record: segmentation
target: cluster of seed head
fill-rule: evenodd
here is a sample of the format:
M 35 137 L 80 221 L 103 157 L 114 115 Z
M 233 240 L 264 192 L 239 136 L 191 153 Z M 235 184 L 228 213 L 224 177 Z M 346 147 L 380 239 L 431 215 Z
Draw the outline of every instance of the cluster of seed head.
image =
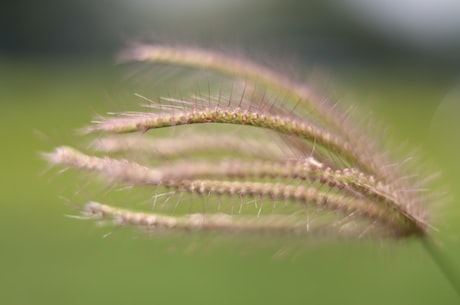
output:
M 44 156 L 50 163 L 96 172 L 112 183 L 134 186 L 169 188 L 180 194 L 186 193 L 204 196 L 267 199 L 273 201 L 284 200 L 304 214 L 312 213 L 312 206 L 319 210 L 318 215 L 327 210 L 354 223 L 358 237 L 364 232 L 401 237 L 426 234 L 428 223 L 418 194 L 400 191 L 410 185 L 399 185 L 401 173 L 396 170 L 388 170 L 389 161 L 372 140 L 334 107 L 322 100 L 308 88 L 255 63 L 210 52 L 192 49 L 142 46 L 124 55 L 124 59 L 166 63 L 207 69 L 245 79 L 246 83 L 265 86 L 265 91 L 282 92 L 285 99 L 270 103 L 264 95 L 242 93 L 239 97 L 218 98 L 168 99 L 174 106 L 149 105 L 150 112 L 128 112 L 98 121 L 83 130 L 85 134 L 111 134 L 110 137 L 98 137 L 89 147 L 106 155 L 102 157 L 86 154 L 69 147 L 61 147 Z M 85 207 L 85 215 L 100 219 L 110 218 L 117 224 L 144 227 L 154 230 L 211 230 L 241 232 L 253 232 L 258 231 L 312 233 L 308 216 L 299 222 L 284 214 L 262 215 L 238 215 L 223 213 L 191 213 L 181 215 L 154 213 L 140 213 L 92 202 Z M 243 142 L 244 136 L 238 137 L 193 133 L 189 137 L 167 139 L 148 136 L 146 132 L 154 129 L 207 124 L 227 124 L 269 130 L 272 134 Z M 209 160 L 205 155 L 213 151 L 224 151 L 232 157 L 224 160 Z M 177 159 L 177 155 L 199 154 L 203 159 L 183 158 Z M 317 225 L 323 233 L 328 221 Z M 142 162 L 130 157 L 143 155 Z M 305 112 L 296 112 L 298 104 Z M 289 112 L 286 105 L 295 104 Z M 379 230 L 367 230 L 376 226 Z M 155 159 L 151 163 L 144 160 Z M 342 225 L 337 231 L 344 230 Z

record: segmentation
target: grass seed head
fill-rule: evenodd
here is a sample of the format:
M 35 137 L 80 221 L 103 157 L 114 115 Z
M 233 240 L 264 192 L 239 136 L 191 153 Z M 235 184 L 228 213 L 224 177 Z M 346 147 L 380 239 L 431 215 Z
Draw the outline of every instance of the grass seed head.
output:
M 425 203 L 419 194 L 408 190 L 419 188 L 402 172 L 382 149 L 383 145 L 363 132 L 338 105 L 331 105 L 307 86 L 251 61 L 204 50 L 161 46 L 138 46 L 122 55 L 123 60 L 166 64 L 210 70 L 244 80 L 245 86 L 240 94 L 219 90 L 217 97 L 209 91 L 208 96 L 195 95 L 188 98 L 166 98 L 158 102 L 142 97 L 148 104 L 145 111 L 117 113 L 97 121 L 83 130 L 83 134 L 94 134 L 95 138 L 89 147 L 95 154 L 86 154 L 69 147 L 59 147 L 43 156 L 49 163 L 95 173 L 110 183 L 150 189 L 152 193 L 161 188 L 170 190 L 177 200 L 166 199 L 161 210 L 141 212 L 93 202 L 88 203 L 83 209 L 84 215 L 101 220 L 109 220 L 118 225 L 135 226 L 154 232 L 161 230 L 234 232 L 244 234 L 259 232 L 312 235 L 326 232 L 346 237 L 380 236 L 398 238 L 413 236 L 425 237 L 429 227 Z M 168 138 L 150 135 L 153 130 L 170 128 L 180 125 L 191 130 L 187 135 Z M 202 209 L 184 208 L 187 194 L 198 196 L 193 200 L 202 202 Z M 241 132 L 237 135 L 231 130 L 238 126 Z M 264 88 L 261 95 L 255 88 Z

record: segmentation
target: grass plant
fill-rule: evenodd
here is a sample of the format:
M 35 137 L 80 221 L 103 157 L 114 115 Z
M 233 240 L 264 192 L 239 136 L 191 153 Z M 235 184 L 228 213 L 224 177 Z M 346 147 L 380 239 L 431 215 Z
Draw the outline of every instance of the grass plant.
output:
M 151 189 L 157 195 L 165 194 L 164 208 L 142 211 L 90 201 L 82 209 L 83 216 L 124 226 L 132 226 L 152 232 L 175 231 L 224 232 L 242 234 L 265 232 L 277 234 L 313 235 L 318 234 L 351 238 L 420 239 L 457 289 L 455 275 L 444 261 L 431 240 L 430 196 L 420 191 L 425 181 L 414 174 L 389 150 L 381 137 L 369 131 L 354 115 L 337 104 L 333 104 L 306 85 L 251 61 L 215 52 L 191 48 L 160 46 L 135 46 L 120 57 L 122 61 L 134 61 L 190 67 L 227 75 L 236 82 L 243 81 L 241 88 L 187 97 L 170 97 L 156 101 L 148 100 L 145 111 L 114 113 L 96 120 L 79 133 L 94 136 L 88 154 L 65 145 L 42 155 L 52 164 L 94 173 L 110 184 Z M 187 135 L 166 137 L 149 133 L 158 129 L 173 128 L 180 125 L 193 131 Z M 189 194 L 201 197 L 202 209 L 183 209 Z M 227 132 L 238 126 L 242 128 L 233 133 Z M 215 128 L 219 125 L 226 125 L 225 129 Z

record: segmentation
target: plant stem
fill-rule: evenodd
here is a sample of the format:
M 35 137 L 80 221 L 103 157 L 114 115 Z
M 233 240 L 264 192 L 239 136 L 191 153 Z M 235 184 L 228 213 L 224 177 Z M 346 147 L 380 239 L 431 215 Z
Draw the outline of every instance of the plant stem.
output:
M 422 243 L 428 254 L 444 276 L 448 280 L 452 287 L 456 292 L 460 298 L 460 279 L 458 269 L 454 262 L 449 259 L 445 254 L 441 252 L 438 246 L 432 238 L 426 236 L 421 239 Z

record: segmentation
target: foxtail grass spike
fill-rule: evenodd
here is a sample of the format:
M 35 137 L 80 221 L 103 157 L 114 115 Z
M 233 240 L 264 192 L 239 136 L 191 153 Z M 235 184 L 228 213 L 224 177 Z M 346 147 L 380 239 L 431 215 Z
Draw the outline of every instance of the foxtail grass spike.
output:
M 148 64 L 163 63 L 211 71 L 232 78 L 235 84 L 245 83 L 241 91 L 216 88 L 210 82 L 207 95 L 193 94 L 154 100 L 136 93 L 147 104 L 142 112 L 110 113 L 106 118 L 100 118 L 81 130 L 80 134 L 93 137 L 88 148 L 94 155 L 66 146 L 59 147 L 42 155 L 50 164 L 64 168 L 72 168 L 95 176 L 112 186 L 128 187 L 134 192 L 150 192 L 151 207 L 140 211 L 129 206 L 106 205 L 92 201 L 81 207 L 84 217 L 121 226 L 132 226 L 154 234 L 161 232 L 209 232 L 238 234 L 299 235 L 327 237 L 405 239 L 411 237 L 420 239 L 427 251 L 456 290 L 460 292 L 458 274 L 436 246 L 429 232 L 432 228 L 428 192 L 421 193 L 423 178 L 417 181 L 417 173 L 405 172 L 405 159 L 397 160 L 384 147 L 383 139 L 372 135 L 338 104 L 333 105 L 308 86 L 252 61 L 215 52 L 192 48 L 144 45 L 135 47 L 122 54 L 121 61 L 139 61 Z M 163 132 L 176 126 L 189 131 L 165 137 Z
M 245 80 L 249 83 L 266 86 L 267 94 L 248 93 L 246 84 L 241 93 L 219 91 L 217 98 L 209 91 L 210 96 L 170 97 L 155 101 L 139 94 L 137 96 L 148 102 L 146 111 L 115 113 L 110 117 L 99 119 L 81 131 L 94 136 L 89 148 L 99 153 L 92 156 L 69 147 L 61 147 L 43 156 L 52 164 L 88 171 L 96 174 L 111 184 L 151 187 L 153 197 L 158 188 L 172 189 L 178 200 L 173 200 L 180 209 L 182 193 L 205 195 L 207 201 L 215 197 L 216 203 L 233 198 L 248 197 L 272 201 L 273 207 L 279 199 L 290 203 L 289 208 L 297 207 L 301 211 L 306 206 L 317 206 L 316 217 L 322 218 L 323 210 L 341 214 L 344 219 L 358 219 L 364 223 L 377 223 L 391 233 L 386 236 L 426 236 L 430 227 L 429 214 L 423 199 L 416 190 L 421 188 L 403 176 L 393 161 L 386 160 L 386 151 L 376 151 L 382 144 L 367 137 L 367 132 L 359 133 L 359 128 L 351 126 L 346 114 L 339 112 L 341 107 L 328 105 L 307 86 L 253 62 L 199 49 L 144 46 L 135 48 L 122 56 L 126 60 L 167 63 L 211 70 Z M 155 137 L 153 131 L 181 125 L 190 129 L 189 137 Z M 291 105 L 294 100 L 311 113 L 305 117 L 294 109 L 287 111 L 284 102 Z M 226 130 L 233 130 L 233 126 L 245 126 L 244 133 L 225 134 Z M 210 127 L 217 124 L 227 127 L 220 128 L 219 134 L 210 132 Z M 276 91 L 279 95 L 274 99 L 269 96 L 269 91 Z M 256 130 L 266 130 L 265 134 L 257 131 L 255 138 L 249 136 Z

